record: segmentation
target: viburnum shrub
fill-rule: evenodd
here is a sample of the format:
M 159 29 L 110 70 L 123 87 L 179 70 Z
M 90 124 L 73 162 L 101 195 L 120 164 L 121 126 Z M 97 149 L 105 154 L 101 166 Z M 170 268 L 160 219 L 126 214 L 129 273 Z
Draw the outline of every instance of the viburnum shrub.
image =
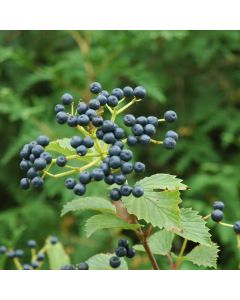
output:
M 131 186 L 128 181 L 129 176 L 134 172 L 143 177 L 146 167 L 143 162 L 135 162 L 133 153 L 134 147 L 147 147 L 163 145 L 167 149 L 174 149 L 178 140 L 178 134 L 171 130 L 167 131 L 162 139 L 155 138 L 159 125 L 165 122 L 171 123 L 177 120 L 177 114 L 170 109 L 161 116 L 135 116 L 126 112 L 132 105 L 137 104 L 147 96 L 145 88 L 139 86 L 134 89 L 130 87 L 118 88 L 113 89 L 111 93 L 102 89 L 101 83 L 93 82 L 90 87 L 90 91 L 95 95 L 93 99 L 87 102 L 76 100 L 67 92 L 61 97 L 61 103 L 55 106 L 56 120 L 61 126 L 65 124 L 72 127 L 73 132 L 71 138 L 66 137 L 51 142 L 47 136 L 39 136 L 36 140 L 24 145 L 20 153 L 21 158 L 20 167 L 25 173 L 19 184 L 23 189 L 34 188 L 38 189 L 42 188 L 47 177 L 55 179 L 65 177 L 65 187 L 78 197 L 64 206 L 62 212 L 62 216 L 73 211 L 91 210 L 98 213 L 88 219 L 85 226 L 86 236 L 90 237 L 96 230 L 111 228 L 133 230 L 139 239 L 139 244 L 132 247 L 126 239 L 120 239 L 115 254 L 98 254 L 74 267 L 66 258 L 66 254 L 62 255 L 63 259 L 50 267 L 67 270 L 76 269 L 127 269 L 127 258 L 133 258 L 136 251 L 145 251 L 154 269 L 178 269 L 184 261 L 190 261 L 199 266 L 215 268 L 218 254 L 218 246 L 212 242 L 210 233 L 206 223 L 211 216 L 213 220 L 225 226 L 232 226 L 238 238 L 240 231 L 240 220 L 233 225 L 222 222 L 224 204 L 220 201 L 213 203 L 213 214 L 203 217 L 191 208 L 182 207 L 181 192 L 189 188 L 176 176 L 167 174 L 157 174 L 143 178 Z M 98 181 L 104 181 L 109 192 L 109 198 L 107 199 L 98 194 L 90 197 L 83 197 L 87 190 Z M 182 237 L 183 242 L 180 252 L 176 254 L 171 251 L 175 235 Z M 169 261 L 169 266 L 161 266 L 161 260 L 155 256 L 166 256 Z M 190 252 L 186 253 L 186 247 L 188 240 L 196 244 Z M 124 123 L 124 128 L 117 123 L 121 117 L 120 124 Z

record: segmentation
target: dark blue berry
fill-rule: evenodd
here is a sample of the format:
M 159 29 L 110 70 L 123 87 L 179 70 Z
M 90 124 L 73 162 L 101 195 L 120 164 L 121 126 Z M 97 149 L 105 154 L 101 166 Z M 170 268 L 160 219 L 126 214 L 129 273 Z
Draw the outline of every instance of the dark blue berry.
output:
M 39 158 L 35 159 L 35 160 L 33 164 L 35 169 L 38 170 L 42 170 L 46 168 L 47 164 L 46 160 L 42 158 Z
M 103 162 L 102 164 L 101 162 L 100 168 L 102 169 L 105 176 L 109 175 L 110 171 L 109 167 L 107 163 Z
M 43 261 L 45 257 L 44 253 L 38 253 L 37 256 L 37 261 Z
M 32 179 L 38 176 L 39 174 L 34 168 L 30 168 L 27 172 L 27 177 L 31 179 Z
M 80 115 L 85 113 L 88 109 L 88 105 L 86 103 L 82 102 L 80 102 L 77 107 L 77 111 Z
M 35 158 L 34 154 L 31 153 L 29 157 L 30 162 L 33 163 L 35 161 L 36 157 Z M 41 158 L 42 153 L 40 156 Z M 43 151 L 43 153 L 44 153 L 44 152 Z
M 102 130 L 103 129 L 98 128 L 100 129 L 97 129 L 96 134 L 97 138 L 101 140 L 103 139 L 104 133 Z
M 125 133 L 124 129 L 118 127 L 118 129 L 117 127 L 114 131 L 114 135 L 116 139 L 120 139 L 119 140 L 124 138 L 125 137 Z
M 130 174 L 133 170 L 133 164 L 129 162 L 124 162 L 121 167 L 122 173 L 125 174 Z
M 114 256 L 110 258 L 109 263 L 112 268 L 117 268 L 121 265 L 121 261 L 119 257 L 115 256 Z
M 79 174 L 79 179 L 80 183 L 84 184 L 88 184 L 91 180 L 91 175 L 88 171 L 84 171 Z
M 149 144 L 151 140 L 150 136 L 146 134 L 142 134 L 138 139 L 138 142 L 143 145 Z
M 87 153 L 87 149 L 85 145 L 81 145 L 79 146 L 78 146 L 76 150 L 77 154 L 81 156 L 85 156 Z
M 128 248 L 127 250 L 126 257 L 131 258 L 133 258 L 136 254 L 136 250 L 133 248 Z
M 144 191 L 142 187 L 138 185 L 137 185 L 132 189 L 132 193 L 134 197 L 141 197 L 144 193 Z
M 156 128 L 158 124 L 158 118 L 154 116 L 151 116 L 147 117 L 147 119 L 148 123 L 154 125 Z
M 89 117 L 85 114 L 81 114 L 83 115 L 78 116 L 78 124 L 81 126 L 87 126 L 88 125 L 90 121 Z
M 85 194 L 86 190 L 86 186 L 80 183 L 79 183 L 74 186 L 73 191 L 76 195 L 80 196 Z
M 131 87 L 127 86 L 123 88 L 123 91 L 124 95 L 127 99 L 131 99 L 133 96 L 133 89 Z
M 240 234 L 240 221 L 236 221 L 233 228 L 235 233 L 238 234 Z
M 100 95 L 105 95 L 103 96 L 107 97 L 109 96 L 109 92 L 105 90 L 102 90 L 100 93 Z
M 111 200 L 116 201 L 120 200 L 121 198 L 121 193 L 119 189 L 117 188 L 113 188 L 110 192 L 110 196 Z
M 128 135 L 127 142 L 128 146 L 133 146 L 137 144 L 138 142 L 138 138 L 132 135 L 130 135 L 129 137 Z
M 29 169 L 31 166 L 32 165 L 30 161 L 26 160 L 22 160 L 20 163 L 20 169 L 25 171 L 29 170 Z
M 39 267 L 39 262 L 37 261 L 33 261 L 31 264 L 33 268 L 34 269 L 40 268 Z
M 41 188 L 43 186 L 44 182 L 42 178 L 38 176 L 36 177 L 34 177 L 31 182 L 32 186 L 35 188 Z
M 28 264 L 23 264 L 22 268 L 23 266 L 23 270 L 31 270 L 32 269 L 30 265 Z
M 223 212 L 221 210 L 217 209 L 215 210 L 213 210 L 211 216 L 213 221 L 218 222 L 222 221 L 222 220 L 224 216 Z
M 143 86 L 139 86 L 135 88 L 133 92 L 135 97 L 138 99 L 144 99 L 146 95 L 146 91 L 145 88 L 141 87 Z
M 124 116 L 123 120 L 125 125 L 129 127 L 133 127 L 131 126 L 135 125 L 136 121 L 136 117 L 135 119 L 134 115 L 130 114 L 128 114 Z
M 68 119 L 68 116 L 65 112 L 61 111 L 57 113 L 56 116 L 57 123 L 62 124 L 66 123 Z
M 93 117 L 92 120 L 92 124 L 96 127 L 102 126 L 103 122 L 103 118 L 99 116 L 95 116 L 97 117 Z
M 120 158 L 124 161 L 129 161 L 131 160 L 133 156 L 132 151 L 128 150 L 129 149 L 125 149 L 123 150 L 122 150 L 120 154 Z
M 177 119 L 177 115 L 175 111 L 169 110 L 168 112 L 167 110 L 164 114 L 164 118 L 167 122 L 171 122 L 170 123 L 175 121 Z
M 122 141 L 119 140 L 115 142 L 114 145 L 115 146 L 117 146 L 121 149 L 125 148 L 124 147 L 124 145 Z
M 78 117 L 76 116 L 69 116 L 67 122 L 67 124 L 71 127 L 76 127 L 78 124 Z
M 44 147 L 45 147 L 49 144 L 50 140 L 47 136 L 42 135 L 38 137 L 36 141 L 37 141 L 38 144 Z
M 132 190 L 132 189 L 129 185 L 125 184 L 123 184 L 120 189 L 121 195 L 124 196 L 129 196 L 131 194 Z
M 44 147 L 40 145 L 37 145 L 33 147 L 31 151 L 32 153 L 35 157 L 39 157 L 41 153 L 45 152 L 44 151 Z
M 6 253 L 7 249 L 5 246 L 0 246 L 0 254 L 2 254 Z
M 30 186 L 30 180 L 27 178 L 22 178 L 20 181 L 20 187 L 23 189 L 28 189 Z
M 171 131 L 167 131 L 165 135 L 165 138 L 169 137 L 174 139 L 176 142 L 178 139 L 178 135 L 175 131 L 169 130 Z
M 30 240 L 27 242 L 27 246 L 30 248 L 35 248 L 37 244 L 35 240 Z
M 107 99 L 107 104 L 111 107 L 116 107 L 118 104 L 118 98 L 116 96 L 112 95 L 110 95 Z
M 142 125 L 138 124 L 136 124 L 131 128 L 133 129 L 131 129 L 133 134 L 137 136 L 139 136 L 143 134 L 144 133 L 144 129 Z
M 88 103 L 90 109 L 97 110 L 100 108 L 100 103 L 97 99 L 93 99 L 89 101 L 89 105 Z
M 31 149 L 29 147 L 25 146 L 24 146 L 21 151 L 20 153 L 20 157 L 26 159 L 28 159 L 31 152 L 30 153 Z
M 24 251 L 22 249 L 19 249 L 15 250 L 15 257 L 18 257 L 19 258 L 24 256 Z
M 110 156 L 116 156 L 120 155 L 121 151 L 121 148 L 118 146 L 115 145 L 111 147 L 108 152 Z
M 81 145 L 83 140 L 81 136 L 73 136 L 70 142 L 70 144 L 73 148 L 77 149 L 76 148 Z
M 129 241 L 127 239 L 121 238 L 123 239 L 119 239 L 118 244 L 118 246 L 127 248 L 128 250 L 129 245 Z
M 76 184 L 76 182 L 74 178 L 68 178 L 65 180 L 65 184 L 66 188 L 71 189 L 73 189 Z
M 50 243 L 53 245 L 56 245 L 54 244 L 58 243 L 58 238 L 56 236 L 52 236 L 50 239 Z
M 112 132 L 114 131 L 115 127 L 113 122 L 109 120 L 105 120 L 103 123 L 103 124 L 101 128 L 104 133 Z
M 127 253 L 127 249 L 125 247 L 119 246 L 121 247 L 118 247 L 115 251 L 116 256 L 120 257 L 124 257 Z
M 213 204 L 213 208 L 214 210 L 218 209 L 223 211 L 224 207 L 224 203 L 221 201 L 215 201 Z
M 114 134 L 111 132 L 107 132 L 109 133 L 105 133 L 103 137 L 103 141 L 107 144 L 113 144 L 116 140 Z
M 65 93 L 61 98 L 61 100 L 64 105 L 68 105 L 72 103 L 73 102 L 73 98 L 71 94 L 67 93 Z
M 136 173 L 141 173 L 145 172 L 145 171 L 146 167 L 145 169 L 145 164 L 144 164 L 140 162 L 136 162 L 134 165 L 134 169 Z
M 118 100 L 121 100 L 124 96 L 123 90 L 119 88 L 115 88 L 114 90 L 113 88 L 111 95 L 112 95 L 118 98 Z
M 86 112 L 86 115 L 89 117 L 90 121 L 93 117 L 97 116 L 97 112 L 96 111 L 92 109 L 88 109 Z
M 61 104 L 57 104 L 54 108 L 55 113 L 57 113 L 61 111 L 65 111 L 65 107 Z
M 102 91 L 102 87 L 100 83 L 96 82 L 92 82 L 94 83 L 91 83 L 90 87 L 90 91 L 94 94 L 97 94 L 101 92 Z
M 112 185 L 114 182 L 114 175 L 112 174 L 109 175 L 104 177 L 104 180 L 106 184 Z
M 118 169 L 117 168 L 121 167 L 122 163 L 120 157 L 115 155 L 113 156 L 111 156 L 109 162 L 109 167 L 114 169 Z
M 92 179 L 96 181 L 101 181 L 104 177 L 104 173 L 102 169 L 100 168 L 96 168 L 92 170 L 91 175 Z
M 107 97 L 109 96 L 106 96 L 101 93 L 101 94 L 97 96 L 97 100 L 98 100 L 101 106 L 102 106 L 106 105 L 107 101 Z
M 64 167 L 65 166 L 67 162 L 67 158 L 64 156 L 58 156 L 56 160 L 56 164 L 61 167 Z
M 126 181 L 126 177 L 121 173 L 116 175 L 115 174 L 114 181 L 117 185 L 121 185 L 125 183 Z
M 137 123 L 143 126 L 147 125 L 148 122 L 146 117 L 144 116 L 139 116 L 141 117 L 137 117 L 136 122 Z
M 175 139 L 171 138 L 172 137 L 168 137 L 164 139 L 163 143 L 166 149 L 174 149 L 176 145 L 176 143 Z
M 89 270 L 89 266 L 88 263 L 84 262 L 82 262 L 78 264 L 77 267 L 78 270 Z
M 48 163 L 46 164 L 50 164 L 52 160 L 52 155 L 51 154 L 47 152 L 43 152 L 42 154 L 41 152 L 40 158 L 42 158 Z
M 150 136 L 152 136 L 156 133 L 156 129 L 154 125 L 150 124 L 148 124 L 144 126 L 144 133 Z
M 89 136 L 86 136 L 83 140 L 83 145 L 84 145 L 88 148 L 92 148 L 94 144 L 94 143 L 93 139 Z

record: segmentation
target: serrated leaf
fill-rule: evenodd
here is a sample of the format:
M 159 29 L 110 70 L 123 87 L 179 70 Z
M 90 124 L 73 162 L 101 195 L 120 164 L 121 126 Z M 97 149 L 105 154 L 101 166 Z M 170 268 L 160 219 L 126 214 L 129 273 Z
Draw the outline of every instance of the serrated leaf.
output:
M 53 270 L 59 270 L 63 265 L 67 265 L 70 264 L 70 260 L 69 256 L 66 253 L 61 243 L 59 242 L 54 245 L 52 245 L 48 240 L 47 243 L 47 253 L 49 261 L 50 269 Z
M 172 248 L 172 244 L 174 236 L 175 235 L 171 232 L 167 231 L 163 229 L 155 233 L 149 237 L 148 242 L 148 243 L 153 254 L 160 255 L 165 255 L 170 252 L 171 248 Z M 145 251 L 144 247 L 141 245 L 135 245 L 134 248 L 138 251 Z
M 75 149 L 71 147 L 70 143 L 70 139 L 68 138 L 62 138 L 64 139 L 60 139 L 50 142 L 49 144 L 45 149 L 45 150 L 50 152 L 54 152 L 65 155 L 75 155 L 76 153 Z
M 97 197 L 81 197 L 81 198 L 74 200 L 71 201 L 64 205 L 63 210 L 62 208 L 61 216 L 62 216 L 69 212 L 85 210 L 92 210 L 101 212 L 105 212 L 110 214 L 114 214 L 116 213 L 116 209 L 114 205 L 109 201 L 103 198 Z
M 89 237 L 95 232 L 99 230 L 104 229 L 116 228 L 130 230 L 134 230 L 140 227 L 140 224 L 132 224 L 128 223 L 120 218 L 116 215 L 105 213 L 101 214 L 100 214 L 90 217 L 87 221 L 85 225 L 86 236 Z
M 217 262 L 218 254 L 219 250 L 217 245 L 213 243 L 212 242 L 211 246 L 199 245 L 192 249 L 191 252 L 184 256 L 184 260 L 186 260 L 190 261 L 195 264 L 199 266 L 203 266 L 207 267 L 216 268 L 217 266 Z
M 87 261 L 90 270 L 128 270 L 128 267 L 126 261 L 123 259 L 125 258 L 120 258 L 121 262 L 121 264 L 118 268 L 114 269 L 109 265 L 109 259 L 115 254 L 97 254 L 88 259 Z
M 144 194 L 141 198 L 136 198 L 132 196 L 127 197 L 123 197 L 123 201 L 129 213 L 136 215 L 139 219 L 143 219 L 154 226 L 161 228 L 181 230 L 182 227 L 180 217 L 180 210 L 178 205 L 181 202 L 179 190 L 174 191 L 170 191 L 156 192 L 150 191 L 149 187 L 146 191 L 144 184 L 141 184 L 144 190 Z
M 203 219 L 198 213 L 198 212 L 193 210 L 190 208 L 182 208 L 180 214 L 183 227 L 183 229 L 180 233 L 178 230 L 171 230 L 174 232 L 178 235 L 182 236 L 184 238 L 203 245 L 210 246 L 211 242 L 209 230 L 206 226 L 206 222 Z

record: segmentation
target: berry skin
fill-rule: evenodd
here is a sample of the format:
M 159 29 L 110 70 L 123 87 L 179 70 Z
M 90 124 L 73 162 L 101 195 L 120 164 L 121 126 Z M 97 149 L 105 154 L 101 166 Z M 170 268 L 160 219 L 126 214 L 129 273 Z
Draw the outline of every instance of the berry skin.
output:
M 129 127 L 133 127 L 131 126 L 135 125 L 136 121 L 135 117 L 133 116 L 135 115 L 129 114 L 128 114 L 124 116 L 123 120 L 125 125 Z
M 104 133 L 113 132 L 115 128 L 114 129 L 114 124 L 113 122 L 109 120 L 105 120 L 103 123 L 102 128 L 101 128 Z
M 140 162 L 136 162 L 134 165 L 134 169 L 136 173 L 141 173 L 145 172 L 146 167 L 144 166 L 146 165 Z
M 125 97 L 129 99 L 133 98 L 133 89 L 131 87 L 127 86 L 123 88 L 123 92 Z
M 117 185 L 121 185 L 125 183 L 126 179 L 126 177 L 121 173 L 116 175 L 115 176 L 114 181 Z
M 110 156 L 116 156 L 120 155 L 121 151 L 121 148 L 118 146 L 115 145 L 113 146 L 109 149 L 109 152 L 108 152 Z
M 78 124 L 78 117 L 76 116 L 69 116 L 68 121 L 67 119 L 67 124 L 71 127 L 76 127 Z
M 235 233 L 238 234 L 240 234 L 240 221 L 236 221 L 233 228 Z
M 93 99 L 91 100 L 90 100 L 89 104 L 89 108 L 94 110 L 98 110 L 100 107 L 100 103 L 97 99 Z
M 58 243 L 58 238 L 54 236 L 52 236 L 50 240 L 50 242 L 52 245 L 56 245 L 54 244 Z
M 5 246 L 0 246 L 0 254 L 2 254 L 6 253 L 7 249 Z
M 120 139 L 119 140 L 124 138 L 125 137 L 125 133 L 124 129 L 120 128 L 116 128 L 114 131 L 114 135 L 116 139 Z
M 118 244 L 118 246 L 128 248 L 129 244 L 129 241 L 126 239 L 119 239 Z
M 26 171 L 31 167 L 31 163 L 27 160 L 22 160 L 20 163 L 20 169 Z
M 31 179 L 32 179 L 38 176 L 39 175 L 37 171 L 33 168 L 30 168 L 27 172 L 27 177 Z
M 121 261 L 119 257 L 115 256 L 114 256 L 110 258 L 109 263 L 112 268 L 117 268 L 121 265 Z
M 100 93 L 100 95 L 105 95 L 103 96 L 107 97 L 109 96 L 109 92 L 105 90 L 102 90 Z
M 223 212 L 221 210 L 217 209 L 215 210 L 213 210 L 211 216 L 213 221 L 218 222 L 222 221 L 222 220 L 224 216 Z
M 109 162 L 109 167 L 115 169 L 119 168 L 120 166 L 121 168 L 122 163 L 120 157 L 118 156 L 111 156 Z
M 127 249 L 126 257 L 131 258 L 133 258 L 136 254 L 136 250 L 134 248 L 131 248 Z
M 115 146 L 117 146 L 121 149 L 125 148 L 124 147 L 124 145 L 122 141 L 119 140 L 115 142 L 114 145 Z
M 120 200 L 121 198 L 121 194 L 119 189 L 117 188 L 113 188 L 110 193 L 110 196 L 111 200 L 116 201 Z
M 80 270 L 89 270 L 89 266 L 88 263 L 84 262 L 82 262 L 78 264 L 77 269 Z
M 36 141 L 37 141 L 38 144 L 44 147 L 45 147 L 49 144 L 50 140 L 47 136 L 42 135 L 38 137 Z
M 80 173 L 79 176 L 79 182 L 83 184 L 88 184 L 91 180 L 91 175 L 88 171 L 84 171 Z
M 129 162 L 124 162 L 121 167 L 121 169 L 124 175 L 125 174 L 130 174 L 133 170 L 133 164 Z
M 104 133 L 102 130 L 103 129 L 98 128 L 96 132 L 96 135 L 98 139 L 102 140 L 103 139 Z
M 37 158 L 32 154 L 30 154 L 29 159 L 32 164 L 35 160 Z M 40 154 L 40 156 L 41 156 L 41 155 Z
M 148 123 L 154 125 L 156 128 L 158 124 L 158 118 L 154 116 L 151 116 L 147 117 L 147 119 Z
M 83 140 L 81 136 L 73 136 L 70 142 L 70 145 L 74 148 L 76 149 L 79 145 L 80 146 Z
M 93 139 L 89 136 L 86 136 L 83 140 L 83 145 L 84 145 L 88 148 L 92 148 L 94 144 L 94 143 Z
M 24 251 L 22 249 L 19 249 L 15 250 L 15 257 L 19 257 L 19 258 L 24 256 Z
M 16 257 L 15 252 L 16 251 L 12 251 L 8 253 L 7 252 L 7 256 L 12 259 Z
M 43 261 L 45 257 L 46 256 L 42 253 L 38 253 L 37 256 L 37 261 Z
M 65 105 L 69 105 L 73 102 L 73 98 L 72 95 L 68 94 L 70 93 L 65 93 L 61 98 L 62 103 Z
M 176 143 L 175 139 L 171 138 L 172 137 L 168 137 L 164 139 L 163 143 L 166 149 L 174 149 L 176 145 Z
M 109 97 L 102 94 L 101 94 L 97 96 L 97 100 L 98 100 L 101 106 L 102 106 L 106 105 L 107 101 L 107 97 Z
M 80 102 L 77 107 L 77 111 L 79 115 L 80 113 L 80 115 L 85 113 L 87 111 L 88 107 L 88 105 L 84 102 Z
M 58 156 L 56 162 L 57 165 L 61 167 L 64 167 L 66 165 L 67 161 L 66 157 L 64 156 Z
M 76 182 L 74 178 L 67 178 L 65 181 L 65 185 L 67 189 L 73 189 L 76 184 Z
M 65 112 L 61 111 L 57 113 L 56 116 L 57 123 L 62 124 L 66 123 L 68 119 L 68 116 Z
M 31 151 L 32 153 L 35 157 L 39 157 L 42 152 L 43 154 L 44 150 L 43 146 L 39 145 L 37 145 L 33 147 Z
M 165 138 L 170 137 L 174 139 L 176 142 L 178 139 L 178 135 L 175 131 L 169 130 L 171 131 L 167 131 L 165 135 Z
M 133 156 L 132 151 L 128 150 L 129 149 L 125 149 L 123 150 L 122 150 L 120 154 L 120 158 L 124 161 L 129 161 L 131 160 Z
M 131 194 L 132 190 L 132 189 L 129 185 L 125 184 L 123 184 L 120 189 L 121 195 L 124 196 L 129 196 Z
M 78 116 L 78 125 L 83 126 L 84 126 L 88 125 L 90 121 L 89 117 L 85 114 Z
M 114 182 L 114 177 L 111 173 L 110 175 L 104 177 L 104 180 L 106 184 L 112 185 Z
M 39 265 L 38 261 L 33 261 L 31 264 L 33 268 L 33 269 L 37 269 L 39 266 Z
M 215 201 L 213 204 L 213 208 L 214 210 L 218 209 L 223 211 L 224 207 L 224 203 L 221 201 Z
M 116 140 L 114 134 L 111 132 L 107 132 L 109 133 L 104 134 L 103 139 L 103 141 L 107 144 L 113 144 Z
M 51 154 L 47 152 L 43 152 L 42 154 L 41 152 L 40 158 L 42 158 L 47 162 L 45 163 L 50 164 L 52 160 L 52 155 Z
M 81 196 L 85 194 L 86 190 L 86 186 L 80 183 L 79 183 L 75 185 L 73 189 L 73 191 L 76 195 Z
M 139 124 L 135 124 L 132 128 L 132 133 L 137 136 L 139 136 L 143 134 L 144 132 L 143 126 Z
M 23 270 L 31 270 L 31 266 L 28 264 L 23 264 L 22 268 L 23 266 Z
M 142 187 L 138 185 L 137 185 L 133 188 L 132 192 L 133 196 L 139 198 L 137 197 L 141 197 L 144 193 L 144 191 Z
M 99 116 L 94 117 L 92 119 L 92 123 L 95 127 L 99 127 L 102 126 L 103 122 L 103 118 Z
M 145 98 L 146 94 L 146 90 L 141 86 L 139 86 L 135 88 L 133 94 L 134 92 L 134 96 L 138 99 L 142 99 Z
M 170 123 L 175 121 L 176 119 L 177 121 L 177 115 L 175 111 L 169 110 L 170 111 L 166 111 L 164 114 L 164 117 L 165 121 L 170 122 Z
M 147 125 L 148 122 L 146 117 L 145 116 L 141 116 L 136 119 L 136 123 L 137 123 L 143 126 Z
M 30 180 L 27 178 L 22 178 L 20 181 L 20 187 L 23 189 L 28 189 L 30 186 Z
M 150 136 L 146 134 L 142 134 L 139 138 L 139 140 L 138 138 L 139 143 L 144 145 L 149 144 L 151 140 Z
M 116 256 L 120 257 L 124 257 L 127 253 L 127 251 L 125 247 L 118 247 L 115 252 Z
M 124 96 L 123 90 L 119 88 L 115 88 L 114 90 L 113 88 L 111 95 L 112 95 L 118 98 L 118 100 L 121 100 Z
M 34 162 L 33 164 L 35 169 L 38 170 L 42 170 L 46 168 L 47 164 L 47 162 L 42 158 L 37 158 Z
M 55 113 L 57 113 L 61 111 L 65 111 L 65 107 L 61 104 L 57 104 L 54 108 Z
M 152 136 L 156 133 L 156 129 L 154 125 L 150 124 L 147 124 L 144 128 L 144 133 L 150 136 Z
M 91 83 L 90 87 L 90 91 L 94 94 L 98 94 L 102 91 L 102 87 L 100 83 L 96 82 L 92 82 L 94 83 Z
M 104 163 L 101 163 L 100 167 L 102 170 L 104 174 L 105 175 L 107 175 L 105 176 L 109 175 L 110 171 L 109 167 L 107 163 L 103 162 Z
M 100 168 L 95 168 L 91 173 L 92 180 L 93 179 L 96 181 L 101 181 L 104 177 L 104 173 L 102 169 Z
M 76 150 L 77 154 L 81 156 L 85 156 L 87 153 L 87 149 L 85 145 L 81 145 L 79 146 L 78 146 Z
M 90 119 L 91 119 L 96 116 L 97 116 L 97 115 L 96 111 L 92 109 L 88 109 L 86 112 L 86 114 L 89 118 Z
M 20 157 L 26 159 L 28 159 L 30 154 L 30 150 L 31 151 L 29 147 L 25 146 L 24 146 L 20 153 Z
M 128 146 L 133 146 L 137 144 L 138 142 L 138 141 L 137 137 L 133 136 L 134 135 L 129 135 L 127 139 L 127 142 Z
M 37 244 L 35 240 L 30 240 L 27 242 L 27 246 L 30 248 L 35 248 Z
M 44 182 L 42 178 L 38 176 L 36 177 L 34 177 L 31 182 L 32 186 L 35 188 L 41 188 L 43 186 Z
M 107 104 L 111 107 L 116 107 L 118 104 L 118 98 L 116 96 L 112 95 L 110 95 L 107 99 Z

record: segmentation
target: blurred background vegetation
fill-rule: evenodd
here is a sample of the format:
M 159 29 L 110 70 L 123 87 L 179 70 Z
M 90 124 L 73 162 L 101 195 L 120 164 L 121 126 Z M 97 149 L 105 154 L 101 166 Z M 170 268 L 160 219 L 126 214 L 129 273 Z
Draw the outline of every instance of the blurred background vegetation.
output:
M 240 31 L 234 31 L 42 31 L 0 31 L 0 132 L 1 136 L 0 149 L 0 242 L 12 247 L 23 247 L 30 238 L 36 239 L 40 245 L 50 233 L 59 236 L 75 263 L 88 258 L 95 253 L 113 251 L 118 237 L 123 234 L 116 231 L 104 231 L 94 234 L 91 239 L 85 239 L 83 224 L 89 213 L 59 217 L 63 204 L 72 199 L 74 195 L 63 187 L 63 181 L 48 179 L 42 192 L 23 191 L 18 188 L 21 175 L 19 168 L 19 151 L 23 144 L 35 139 L 41 133 L 48 135 L 53 139 L 73 136 L 72 128 L 56 125 L 53 108 L 64 92 L 70 92 L 77 98 L 90 99 L 88 88 L 90 81 L 100 81 L 104 88 L 110 90 L 116 87 L 143 85 L 148 90 L 148 98 L 132 109 L 135 115 L 156 115 L 161 117 L 167 109 L 177 110 L 179 121 L 173 126 L 163 125 L 159 138 L 163 136 L 167 128 L 176 129 L 180 136 L 180 140 L 175 151 L 167 151 L 160 146 L 136 147 L 136 157 L 147 163 L 147 175 L 163 172 L 175 174 L 192 188 L 183 194 L 184 206 L 191 206 L 203 215 L 207 215 L 211 210 L 211 202 L 220 199 L 226 202 L 225 220 L 231 222 L 240 219 L 240 171 L 240 68 Z M 219 269 L 239 269 L 240 256 L 236 246 L 236 237 L 231 229 L 219 227 L 209 221 L 214 240 L 220 245 Z M 151 268 L 144 256 L 137 256 L 131 263 L 131 268 Z M 0 268 L 12 268 L 11 263 L 1 260 Z M 197 268 L 190 264 L 183 264 L 183 268 L 188 269 Z M 100 193 L 93 184 L 90 194 Z M 107 192 L 100 184 L 100 190 L 103 195 Z M 178 251 L 179 244 L 177 240 L 175 246 Z

